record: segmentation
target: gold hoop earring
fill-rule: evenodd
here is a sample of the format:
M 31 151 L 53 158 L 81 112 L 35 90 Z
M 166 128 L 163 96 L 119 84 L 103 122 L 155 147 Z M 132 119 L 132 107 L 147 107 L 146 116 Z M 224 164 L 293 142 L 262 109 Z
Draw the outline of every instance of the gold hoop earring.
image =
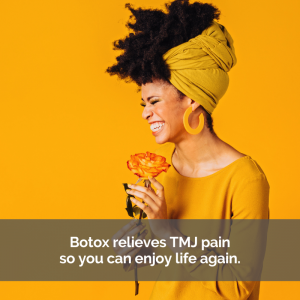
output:
M 192 112 L 192 107 L 190 106 L 185 112 L 184 114 L 183 121 L 184 126 L 187 132 L 194 135 L 197 134 L 199 134 L 202 130 L 204 126 L 204 120 L 203 113 L 200 114 L 199 119 L 199 123 L 198 127 L 194 129 L 190 127 L 188 120 L 189 116 Z

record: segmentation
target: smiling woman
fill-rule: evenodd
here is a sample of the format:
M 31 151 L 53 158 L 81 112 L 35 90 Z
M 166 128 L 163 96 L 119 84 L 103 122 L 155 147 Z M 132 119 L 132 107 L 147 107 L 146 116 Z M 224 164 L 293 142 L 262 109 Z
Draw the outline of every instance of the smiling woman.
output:
M 148 122 L 157 143 L 163 145 L 155 152 L 164 157 L 171 166 L 167 173 L 162 173 L 155 179 L 150 179 L 157 192 L 137 185 L 129 185 L 131 194 L 143 200 L 144 204 L 133 198 L 134 203 L 146 212 L 149 219 L 269 219 L 269 186 L 266 176 L 256 161 L 249 156 L 240 152 L 219 138 L 213 129 L 212 113 L 227 90 L 229 83 L 228 73 L 237 61 L 232 37 L 224 26 L 217 22 L 221 12 L 211 4 L 196 2 L 190 4 L 188 0 L 176 0 L 165 5 L 166 12 L 154 9 L 135 9 L 129 4 L 125 5 L 133 14 L 127 25 L 133 32 L 125 38 L 114 42 L 115 49 L 125 50 L 117 59 L 117 63 L 106 70 L 110 75 L 116 75 L 128 82 L 133 81 L 138 85 L 142 95 L 143 119 Z M 178 266 L 178 272 L 186 272 L 191 281 L 175 282 L 157 281 L 150 299 L 246 299 L 257 300 L 259 296 L 260 281 L 238 281 L 239 277 L 231 263 L 218 263 L 215 272 L 216 281 L 193 281 L 204 267 L 199 261 L 191 267 Z M 164 228 L 151 228 L 151 234 L 161 238 L 165 235 L 186 237 L 184 229 Z M 219 232 L 224 232 L 223 239 L 236 240 L 244 233 L 232 225 L 229 231 L 221 228 Z M 226 255 L 219 250 L 206 248 L 204 255 L 208 257 L 215 255 Z M 232 275 L 235 281 L 219 281 L 218 278 L 223 272 Z M 244 250 L 242 244 L 237 249 L 231 248 L 231 254 L 237 255 Z M 248 265 L 244 268 L 252 271 L 252 266 Z M 161 273 L 162 279 L 164 275 L 165 269 Z
M 142 100 L 147 99 L 141 104 L 144 108 L 142 116 L 150 125 L 150 129 L 152 130 L 152 134 L 156 137 L 156 143 L 161 144 L 168 142 L 174 142 L 174 143 L 184 135 L 188 135 L 188 133 L 185 129 L 182 122 L 183 116 L 187 108 L 191 105 L 194 113 L 190 115 L 189 122 L 192 128 L 196 127 L 201 113 L 205 114 L 206 126 L 213 135 L 214 133 L 212 126 L 212 118 L 206 117 L 209 115 L 203 107 L 188 97 L 180 95 L 176 87 L 166 81 L 154 79 L 152 83 L 147 83 L 142 85 Z

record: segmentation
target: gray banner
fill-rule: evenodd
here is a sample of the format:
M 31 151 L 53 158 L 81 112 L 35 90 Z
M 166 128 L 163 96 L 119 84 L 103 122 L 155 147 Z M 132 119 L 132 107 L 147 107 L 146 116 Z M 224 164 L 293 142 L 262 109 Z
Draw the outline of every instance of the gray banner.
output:
M 138 281 L 145 281 L 258 281 L 299 281 L 300 257 L 299 259 L 300 245 L 299 235 L 300 229 L 300 220 L 143 220 L 143 228 L 137 228 L 136 224 L 127 225 L 131 220 L 0 220 L 0 281 L 134 281 L 134 267 L 138 267 Z M 136 232 L 145 230 L 149 230 L 138 239 Z M 171 236 L 166 235 L 167 229 L 174 228 Z

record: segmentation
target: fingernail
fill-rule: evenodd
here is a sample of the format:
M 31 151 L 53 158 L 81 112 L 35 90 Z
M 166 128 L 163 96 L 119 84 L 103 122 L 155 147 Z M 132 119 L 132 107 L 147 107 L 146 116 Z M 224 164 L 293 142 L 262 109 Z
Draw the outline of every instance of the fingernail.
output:
M 132 188 L 132 184 L 128 184 L 128 187 Z
M 137 200 L 133 197 L 131 197 L 130 200 L 135 203 L 136 201 Z
M 126 191 L 127 193 L 131 193 L 131 190 L 127 189 Z

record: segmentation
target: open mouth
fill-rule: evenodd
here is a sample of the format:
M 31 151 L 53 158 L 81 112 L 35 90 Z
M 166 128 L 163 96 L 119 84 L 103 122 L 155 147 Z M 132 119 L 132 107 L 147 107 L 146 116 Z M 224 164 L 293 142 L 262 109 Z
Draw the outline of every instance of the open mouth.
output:
M 159 132 L 163 129 L 164 125 L 164 122 L 155 122 L 151 124 L 150 127 L 151 130 L 153 134 L 155 134 Z

